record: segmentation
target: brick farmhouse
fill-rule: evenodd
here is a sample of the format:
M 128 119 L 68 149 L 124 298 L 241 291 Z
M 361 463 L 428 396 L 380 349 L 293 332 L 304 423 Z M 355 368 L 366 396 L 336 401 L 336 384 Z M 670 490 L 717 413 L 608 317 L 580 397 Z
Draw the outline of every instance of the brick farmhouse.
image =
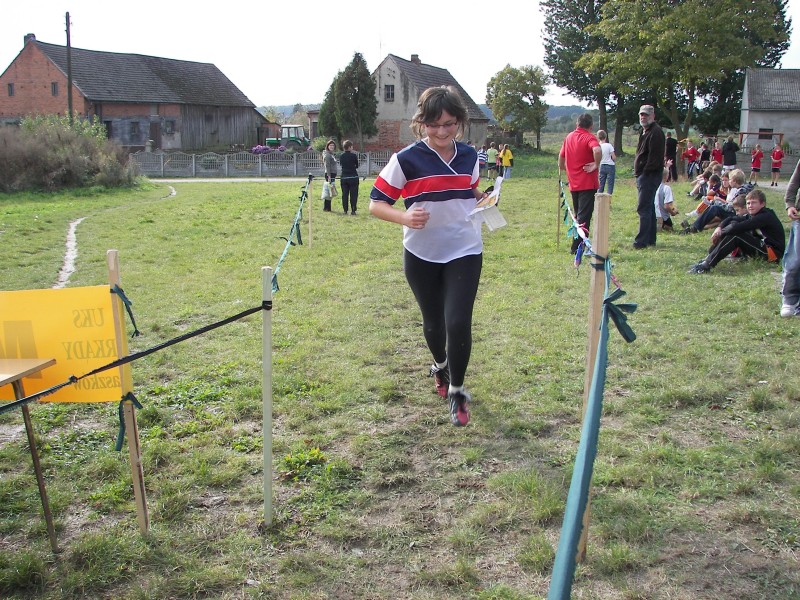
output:
M 73 113 L 86 117 L 98 117 L 107 129 L 109 137 L 132 151 L 143 149 L 150 144 L 153 149 L 174 150 L 223 150 L 235 146 L 251 147 L 265 136 L 266 121 L 247 97 L 213 64 L 193 62 L 133 54 L 116 53 L 70 48 L 71 61 L 68 66 L 68 47 L 39 42 L 33 34 L 27 34 L 21 51 L 0 77 L 0 124 L 14 124 L 27 115 L 68 113 L 68 73 L 72 78 Z

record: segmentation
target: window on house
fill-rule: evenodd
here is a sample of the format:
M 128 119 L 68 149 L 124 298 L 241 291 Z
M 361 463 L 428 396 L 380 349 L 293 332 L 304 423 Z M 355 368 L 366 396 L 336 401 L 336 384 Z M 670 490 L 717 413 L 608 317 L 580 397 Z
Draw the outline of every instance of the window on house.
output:
M 759 128 L 759 132 L 758 139 L 761 140 L 772 140 L 773 134 L 773 129 Z
M 129 133 L 132 141 L 138 139 L 140 135 L 140 123 L 137 121 L 131 121 L 130 124 Z
M 175 120 L 165 120 L 164 123 L 163 128 L 163 132 L 166 134 L 173 134 L 175 131 Z
M 9 83 L 7 84 L 8 96 L 10 97 L 14 96 L 14 85 L 13 83 Z
M 55 97 L 59 95 L 58 82 L 51 82 L 51 95 Z
M 386 102 L 393 102 L 394 100 L 394 85 L 385 85 L 384 90 L 384 98 Z

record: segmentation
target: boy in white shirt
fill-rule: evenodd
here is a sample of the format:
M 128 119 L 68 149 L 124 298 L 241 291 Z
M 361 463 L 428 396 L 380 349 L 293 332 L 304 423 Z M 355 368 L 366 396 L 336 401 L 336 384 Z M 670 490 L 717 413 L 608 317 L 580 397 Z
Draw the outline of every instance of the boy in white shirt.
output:
M 663 172 L 663 177 L 662 182 L 656 193 L 654 202 L 658 226 L 658 231 L 673 231 L 673 225 L 671 217 L 677 215 L 678 211 L 674 203 L 674 198 L 670 185 L 669 187 L 670 172 L 669 168 L 665 168 Z

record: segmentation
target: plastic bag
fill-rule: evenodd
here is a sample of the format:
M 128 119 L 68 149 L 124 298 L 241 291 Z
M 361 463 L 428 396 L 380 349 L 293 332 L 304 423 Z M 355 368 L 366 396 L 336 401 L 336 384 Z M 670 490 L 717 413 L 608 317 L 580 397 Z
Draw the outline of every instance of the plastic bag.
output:
M 322 185 L 321 199 L 324 200 L 329 201 L 331 198 L 331 186 L 328 182 L 324 182 Z

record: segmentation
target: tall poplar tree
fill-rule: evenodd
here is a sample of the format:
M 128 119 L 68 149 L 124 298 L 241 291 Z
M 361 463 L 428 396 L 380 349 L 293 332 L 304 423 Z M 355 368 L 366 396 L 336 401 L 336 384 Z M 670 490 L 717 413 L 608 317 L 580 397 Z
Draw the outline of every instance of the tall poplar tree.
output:
M 336 97 L 335 93 L 336 83 L 341 75 L 341 71 L 334 79 L 326 93 L 320 108 L 319 119 L 319 133 L 324 136 L 334 139 L 341 139 L 341 131 L 338 124 L 336 116 Z
M 351 62 L 338 77 L 334 86 L 336 120 L 340 131 L 344 134 L 354 134 L 358 138 L 359 148 L 364 149 L 364 137 L 373 135 L 378 132 L 376 122 L 378 101 L 375 94 L 376 84 L 369 71 L 365 60 L 361 54 L 356 51 Z

